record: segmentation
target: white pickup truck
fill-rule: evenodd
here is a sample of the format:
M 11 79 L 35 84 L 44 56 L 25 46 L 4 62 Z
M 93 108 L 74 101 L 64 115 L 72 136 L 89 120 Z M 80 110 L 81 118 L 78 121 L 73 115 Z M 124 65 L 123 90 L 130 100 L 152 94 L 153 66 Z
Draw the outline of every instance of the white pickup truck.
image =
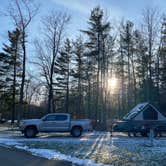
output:
M 70 132 L 73 137 L 77 137 L 81 136 L 83 131 L 91 131 L 92 129 L 92 121 L 88 119 L 78 120 L 71 120 L 71 118 L 70 114 L 64 113 L 51 113 L 53 114 L 48 114 L 43 117 L 40 119 L 29 119 L 20 121 L 19 127 L 21 132 L 23 133 L 25 137 L 29 138 L 33 138 L 34 137 L 40 132 Z

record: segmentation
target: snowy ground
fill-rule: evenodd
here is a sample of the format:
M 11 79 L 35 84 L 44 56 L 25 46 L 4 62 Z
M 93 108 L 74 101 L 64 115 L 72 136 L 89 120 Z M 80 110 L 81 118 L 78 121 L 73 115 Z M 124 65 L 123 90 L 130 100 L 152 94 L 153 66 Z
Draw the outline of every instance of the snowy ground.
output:
M 29 151 L 33 154 L 51 159 L 57 159 L 71 161 L 75 164 L 89 166 L 107 165 L 122 166 L 120 165 L 127 166 L 166 166 L 166 138 L 161 138 L 155 139 L 153 148 L 149 146 L 150 141 L 146 138 L 139 137 L 133 138 L 135 137 L 129 138 L 124 135 L 116 135 L 115 137 L 111 138 L 109 133 L 105 132 L 96 132 L 88 133 L 84 134 L 81 138 L 73 138 L 67 134 L 49 134 L 41 133 L 37 138 L 31 139 L 27 139 L 22 136 L 19 132 L 8 130 L 4 130 L 0 129 L 0 145 L 2 146 L 6 145 Z

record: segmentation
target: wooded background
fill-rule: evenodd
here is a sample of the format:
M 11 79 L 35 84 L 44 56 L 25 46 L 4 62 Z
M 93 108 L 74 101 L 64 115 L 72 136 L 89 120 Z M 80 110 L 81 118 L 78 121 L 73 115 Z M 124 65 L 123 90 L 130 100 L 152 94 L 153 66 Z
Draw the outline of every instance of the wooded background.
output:
M 123 20 L 116 26 L 112 25 L 110 19 L 105 14 L 104 10 L 97 6 L 90 11 L 89 20 L 87 17 L 87 29 L 80 30 L 80 36 L 70 40 L 65 32 L 70 24 L 68 24 L 72 18 L 65 13 L 55 11 L 48 13 L 48 15 L 42 18 L 42 28 L 41 37 L 36 39 L 31 45 L 36 51 L 27 54 L 27 46 L 29 33 L 33 30 L 30 23 L 40 10 L 39 5 L 35 4 L 31 5 L 31 1 L 23 0 L 14 0 L 5 12 L 6 19 L 11 19 L 14 23 L 15 29 L 8 31 L 8 42 L 3 44 L 2 49 L 3 50 L 0 54 L 0 109 L 1 117 L 12 119 L 12 123 L 16 119 L 39 117 L 46 113 L 59 112 L 64 112 L 71 113 L 74 118 L 89 118 L 95 120 L 100 128 L 105 128 L 107 120 L 118 118 L 122 118 L 132 107 L 141 102 L 149 102 L 155 105 L 161 112 L 166 113 L 166 19 L 165 15 L 161 13 L 155 8 L 147 8 L 143 9 L 141 22 L 139 28 L 135 26 L 133 21 L 127 20 Z M 33 57 L 30 63 L 34 69 L 32 74 L 27 67 L 27 58 Z

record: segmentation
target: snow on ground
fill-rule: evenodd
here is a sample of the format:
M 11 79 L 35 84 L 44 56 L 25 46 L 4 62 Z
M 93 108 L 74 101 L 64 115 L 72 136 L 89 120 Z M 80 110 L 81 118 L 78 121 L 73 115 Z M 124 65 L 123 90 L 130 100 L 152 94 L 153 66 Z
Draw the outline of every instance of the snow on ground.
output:
M 21 139 L 5 138 L 0 138 L 0 146 L 3 145 L 1 146 L 7 145 L 12 146 L 18 149 L 20 149 L 31 152 L 34 156 L 35 155 L 46 158 L 51 159 L 56 159 L 69 161 L 73 163 L 74 164 L 89 166 L 107 166 L 104 164 L 98 164 L 88 159 L 80 159 L 76 157 L 71 157 L 70 155 L 66 155 L 56 151 L 56 150 L 45 149 L 37 148 L 39 149 L 35 148 L 31 148 L 28 146 L 24 145 L 23 141 L 19 142 L 20 140 Z M 40 139 L 40 143 L 42 143 L 41 141 Z M 27 142 L 29 142 L 28 139 Z M 48 139 L 47 140 L 48 142 Z
M 86 159 L 80 159 L 76 157 L 72 157 L 68 155 L 65 155 L 61 153 L 54 150 L 44 149 L 39 149 L 29 148 L 28 146 L 24 146 L 16 145 L 15 147 L 19 149 L 22 149 L 30 152 L 35 155 L 43 157 L 50 159 L 54 159 L 65 160 L 73 163 L 74 164 L 89 166 L 107 166 L 103 164 L 97 164 L 90 160 Z
M 67 134 L 59 134 L 55 133 L 51 134 L 42 133 L 36 138 L 31 139 L 27 139 L 18 134 L 11 135 L 7 134 L 6 136 L 0 132 L 0 144 L 7 145 L 28 151 L 30 151 L 32 154 L 48 158 L 49 159 L 57 159 L 70 161 L 74 164 L 89 166 L 108 165 L 112 165 L 117 166 L 121 165 L 126 166 L 141 166 L 139 165 L 148 166 L 165 166 L 166 160 L 166 138 L 158 138 L 154 140 L 154 146 L 152 147 L 149 146 L 150 142 L 148 138 L 139 137 L 133 138 L 135 137 L 129 138 L 123 135 L 117 135 L 112 138 L 109 133 L 105 132 L 93 132 L 84 134 L 81 138 L 73 138 Z

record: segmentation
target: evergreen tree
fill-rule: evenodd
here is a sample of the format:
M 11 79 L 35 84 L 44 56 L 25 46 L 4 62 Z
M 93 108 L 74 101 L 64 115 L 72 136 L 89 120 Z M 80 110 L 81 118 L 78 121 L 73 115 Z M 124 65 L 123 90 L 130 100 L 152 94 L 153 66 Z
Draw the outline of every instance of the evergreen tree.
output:
M 72 48 L 71 43 L 69 39 L 66 39 L 64 46 L 61 50 L 59 55 L 56 60 L 55 64 L 55 68 L 54 70 L 57 74 L 58 76 L 56 78 L 57 82 L 56 84 L 57 88 L 57 92 L 62 95 L 64 95 L 65 99 L 65 111 L 68 112 L 69 112 L 69 97 L 70 85 L 71 67 L 71 62 Z M 64 93 L 65 90 L 65 95 Z
M 139 102 L 143 102 L 148 100 L 147 88 L 148 78 L 148 66 L 147 68 L 148 58 L 147 47 L 144 39 L 143 36 L 139 30 L 136 30 L 134 33 L 134 41 L 135 39 L 134 45 L 135 43 L 134 49 L 134 53 L 136 57 L 136 74 L 138 85 L 137 84 L 138 90 L 138 92 L 137 97 Z
M 120 103 L 120 109 L 122 116 L 126 111 L 127 110 L 126 106 L 127 100 L 126 102 L 127 96 L 126 96 L 127 94 L 126 84 L 127 85 L 126 81 L 127 83 L 126 72 L 127 74 L 126 69 L 126 65 L 127 65 L 125 53 L 123 47 L 123 39 L 120 33 L 118 44 L 119 42 L 119 47 L 117 51 L 115 65 L 116 71 L 115 69 L 115 74 L 118 75 L 120 83 L 119 91 L 120 99 L 121 100 Z
M 145 8 L 143 12 L 143 23 L 142 28 L 143 26 L 143 31 L 145 43 L 147 47 L 147 54 L 148 62 L 147 60 L 148 72 L 147 82 L 146 85 L 148 87 L 146 87 L 147 101 L 150 102 L 154 103 L 155 99 L 156 92 L 155 81 L 155 72 L 156 54 L 156 47 L 157 43 L 156 43 L 159 30 L 159 25 L 158 27 L 159 19 L 160 17 L 157 9 L 156 8 L 152 8 L 148 7 L 149 8 Z
M 121 35 L 120 33 L 121 41 L 121 45 L 123 52 L 123 56 L 125 57 L 123 57 L 126 62 L 126 72 L 127 76 L 126 74 L 127 80 L 127 104 L 128 108 L 126 109 L 130 109 L 132 105 L 132 95 L 131 97 L 132 92 L 135 92 L 132 89 L 132 82 L 133 78 L 132 77 L 133 75 L 131 71 L 132 69 L 134 72 L 133 65 L 133 28 L 134 24 L 130 21 L 127 21 L 124 25 L 122 22 L 121 33 L 120 31 Z M 135 96 L 134 97 L 135 99 Z
M 8 35 L 8 36 L 10 44 L 8 45 L 4 44 L 4 45 L 3 49 L 7 56 L 4 62 L 6 70 L 6 82 L 8 87 L 7 90 L 9 94 L 9 97 L 11 93 L 12 99 L 12 123 L 14 123 L 15 114 L 16 106 L 16 96 L 18 97 L 18 91 L 20 81 L 19 79 L 21 75 L 21 65 L 20 44 L 21 32 L 17 29 L 11 32 L 9 30 Z
M 6 114 L 8 109 L 8 104 L 9 98 L 7 94 L 7 87 L 6 78 L 7 68 L 5 63 L 8 58 L 7 54 L 3 53 L 0 53 L 0 110 L 1 118 L 5 112 Z
M 103 87 L 102 86 L 104 81 L 103 77 L 105 70 L 103 70 L 106 56 L 105 55 L 105 42 L 104 42 L 108 35 L 110 28 L 110 23 L 105 21 L 104 20 L 104 13 L 102 9 L 99 8 L 101 7 L 96 7 L 91 11 L 91 15 L 88 22 L 89 26 L 88 30 L 81 31 L 88 35 L 89 40 L 88 40 L 86 44 L 88 49 L 89 49 L 89 58 L 91 62 L 96 68 L 96 70 L 93 75 L 97 77 L 96 78 L 94 77 L 95 80 L 93 82 L 95 89 L 96 89 L 94 95 L 95 93 L 95 118 L 97 121 L 97 118 L 101 119 L 100 112 L 102 108 L 101 109 L 100 101 L 102 101 L 102 97 L 103 97 L 102 93 L 103 93 L 102 89 Z
M 160 70 L 159 75 L 160 73 L 159 78 L 160 85 L 159 90 L 160 97 L 159 95 L 161 107 L 163 110 L 166 106 L 165 102 L 166 94 L 166 17 L 164 17 L 162 21 L 161 37 L 161 41 L 159 51 L 159 72 Z
M 0 94 L 4 93 L 3 92 L 3 89 L 5 85 L 5 82 L 4 77 L 6 73 L 5 71 L 6 71 L 5 63 L 7 59 L 7 55 L 4 53 L 0 53 Z
M 85 115 L 83 101 L 84 103 L 83 99 L 84 91 L 86 76 L 86 70 L 85 65 L 86 59 L 84 50 L 85 50 L 83 42 L 81 37 L 80 37 L 74 42 L 73 43 L 73 51 L 74 55 L 75 67 L 73 74 L 75 87 L 76 88 L 78 92 L 77 93 L 77 108 L 77 117 L 83 117 Z

